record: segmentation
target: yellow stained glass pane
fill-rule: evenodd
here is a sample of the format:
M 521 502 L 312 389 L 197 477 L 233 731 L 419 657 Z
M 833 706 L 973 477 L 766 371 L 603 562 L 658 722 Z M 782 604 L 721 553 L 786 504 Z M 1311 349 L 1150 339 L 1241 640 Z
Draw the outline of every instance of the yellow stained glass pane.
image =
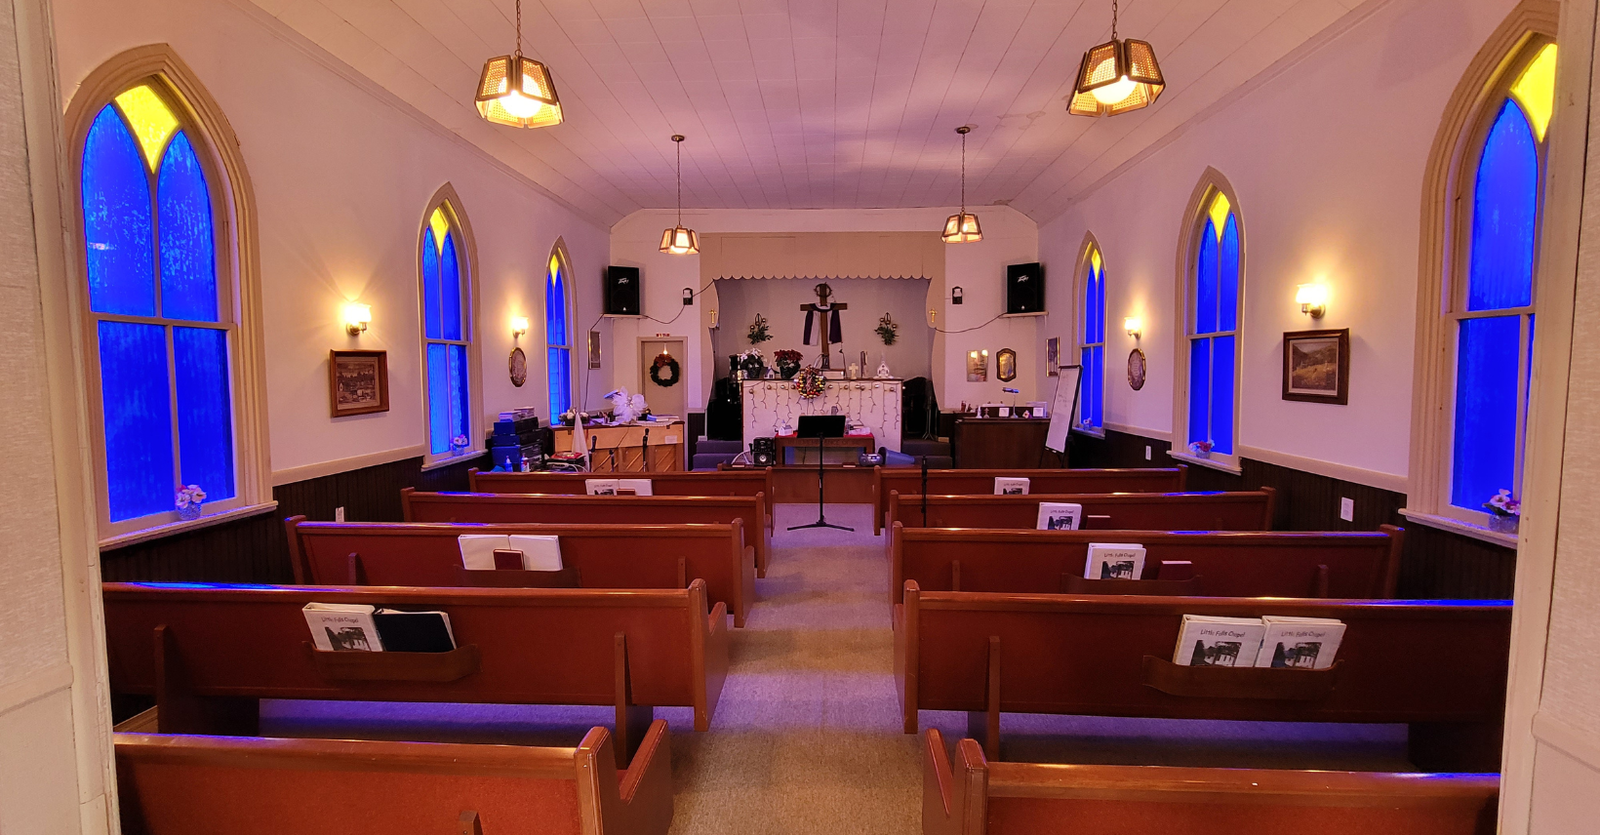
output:
M 1552 115 L 1557 51 L 1555 43 L 1544 46 L 1511 87 L 1511 92 L 1526 113 L 1539 140 L 1543 141 Z
M 560 270 L 561 265 L 558 255 L 552 254 L 549 261 L 549 277 L 553 283 Z
M 147 83 L 128 90 L 116 97 L 115 101 L 130 125 L 139 142 L 147 163 L 152 171 L 156 170 L 167 142 L 179 126 L 179 122 L 165 102 Z
M 433 232 L 436 248 L 442 253 L 446 234 L 450 231 L 449 221 L 441 206 L 436 208 L 429 220 L 429 224 Z
M 1216 195 L 1208 214 L 1213 224 L 1215 233 L 1220 240 L 1229 214 L 1231 210 L 1231 204 L 1227 197 L 1219 191 Z
M 1097 249 L 1092 251 L 1091 258 L 1092 267 L 1095 272 L 1098 272 L 1102 270 L 1102 259 L 1100 254 Z

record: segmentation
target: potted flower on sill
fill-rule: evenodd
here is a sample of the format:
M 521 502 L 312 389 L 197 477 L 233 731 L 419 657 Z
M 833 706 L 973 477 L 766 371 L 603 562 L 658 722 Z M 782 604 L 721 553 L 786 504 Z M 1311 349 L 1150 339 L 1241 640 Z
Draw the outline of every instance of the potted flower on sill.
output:
M 1520 517 L 1520 502 L 1511 496 L 1511 490 L 1501 489 L 1498 493 L 1482 506 L 1489 512 L 1489 530 L 1497 532 L 1514 534 L 1518 532 Z
M 191 484 L 183 487 L 177 491 L 175 504 L 180 520 L 192 520 L 201 517 L 203 503 L 208 495 L 197 485 Z
M 784 349 L 775 352 L 774 358 L 776 370 L 779 377 L 786 380 L 792 379 L 797 374 L 801 367 L 803 356 L 799 351 L 791 349 Z
M 1211 440 L 1191 442 L 1188 446 L 1190 453 L 1196 457 L 1204 459 L 1208 459 L 1212 450 L 1214 445 Z

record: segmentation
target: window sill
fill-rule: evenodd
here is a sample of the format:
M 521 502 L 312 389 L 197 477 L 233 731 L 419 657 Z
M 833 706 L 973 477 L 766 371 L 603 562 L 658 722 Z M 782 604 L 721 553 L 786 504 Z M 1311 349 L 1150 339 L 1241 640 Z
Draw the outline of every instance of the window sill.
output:
M 1104 428 L 1096 428 L 1092 427 L 1086 428 L 1075 427 L 1070 428 L 1072 433 L 1092 437 L 1103 440 L 1106 436 Z
M 1174 450 L 1168 450 L 1168 455 L 1173 458 L 1189 464 L 1228 473 L 1235 475 L 1242 475 L 1242 468 L 1235 464 L 1224 459 L 1212 458 L 1204 458 L 1185 452 Z
M 1406 520 L 1437 529 L 1459 534 L 1481 541 L 1514 549 L 1519 547 L 1519 535 L 1488 530 L 1488 528 L 1445 516 L 1403 508 L 1399 512 Z
M 209 515 L 205 515 L 197 519 L 173 522 L 100 540 L 97 546 L 103 551 L 213 526 L 227 522 L 270 512 L 276 509 L 279 504 L 275 501 L 270 501 L 265 503 L 241 507 Z
M 471 449 L 467 452 L 446 457 L 431 461 L 425 461 L 421 468 L 421 472 L 428 472 L 446 467 L 471 461 L 486 454 L 486 450 Z

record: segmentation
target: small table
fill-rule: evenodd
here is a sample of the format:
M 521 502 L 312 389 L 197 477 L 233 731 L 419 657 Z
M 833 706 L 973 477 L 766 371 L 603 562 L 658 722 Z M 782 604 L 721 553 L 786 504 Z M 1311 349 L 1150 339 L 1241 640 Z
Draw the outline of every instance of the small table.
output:
M 872 453 L 877 449 L 874 436 L 866 435 L 823 439 L 823 461 L 824 465 L 856 464 L 862 452 Z M 791 435 L 776 437 L 776 457 L 778 466 L 816 467 L 817 443 L 815 438 L 800 438 Z

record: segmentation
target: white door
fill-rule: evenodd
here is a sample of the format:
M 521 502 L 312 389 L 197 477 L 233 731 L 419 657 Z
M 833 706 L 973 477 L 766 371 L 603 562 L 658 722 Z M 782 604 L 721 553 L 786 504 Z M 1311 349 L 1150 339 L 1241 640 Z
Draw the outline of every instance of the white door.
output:
M 682 337 L 666 338 L 639 338 L 639 357 L 640 379 L 637 391 L 644 394 L 652 413 L 658 415 L 672 415 L 687 420 L 685 393 L 687 389 L 686 370 L 683 365 L 685 357 L 685 341 Z M 663 359 L 663 366 L 654 374 L 664 382 L 671 381 L 671 386 L 664 386 L 652 379 L 651 371 L 660 358 L 668 358 L 677 363 L 676 380 L 670 365 Z

